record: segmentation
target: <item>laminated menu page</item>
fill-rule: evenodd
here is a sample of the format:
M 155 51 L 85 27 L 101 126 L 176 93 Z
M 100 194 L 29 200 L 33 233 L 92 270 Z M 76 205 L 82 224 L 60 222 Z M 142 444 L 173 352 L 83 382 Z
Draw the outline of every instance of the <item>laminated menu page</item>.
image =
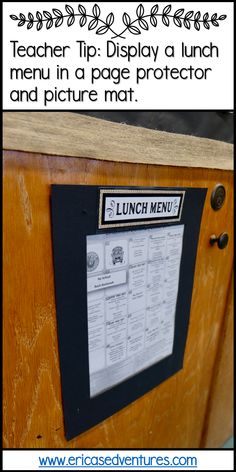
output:
M 173 350 L 175 327 L 175 317 L 183 241 L 184 225 L 175 225 L 165 227 L 92 235 L 87 236 L 87 306 L 88 328 L 90 397 L 94 397 L 158 362 L 172 354 Z

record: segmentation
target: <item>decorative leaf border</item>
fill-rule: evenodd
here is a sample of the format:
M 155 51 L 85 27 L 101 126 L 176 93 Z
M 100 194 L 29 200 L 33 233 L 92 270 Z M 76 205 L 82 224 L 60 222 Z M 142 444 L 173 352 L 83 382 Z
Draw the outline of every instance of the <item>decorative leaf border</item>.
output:
M 150 12 L 145 14 L 145 9 L 143 4 L 139 4 L 136 10 L 136 17 L 132 20 L 129 14 L 124 12 L 122 16 L 122 21 L 125 27 L 120 33 L 116 33 L 112 27 L 115 20 L 114 14 L 112 12 L 104 19 L 101 18 L 101 10 L 97 3 L 93 5 L 90 15 L 82 4 L 78 4 L 78 14 L 71 5 L 65 4 L 65 13 L 58 9 L 53 8 L 51 13 L 48 11 L 36 12 L 35 17 L 30 11 L 26 17 L 22 12 L 18 16 L 13 14 L 9 17 L 14 21 L 18 21 L 17 27 L 26 25 L 29 31 L 35 24 L 37 31 L 42 30 L 44 23 L 47 29 L 54 27 L 60 27 L 66 21 L 68 27 L 72 26 L 75 22 L 77 16 L 79 19 L 79 25 L 82 29 L 87 23 L 88 30 L 96 30 L 96 34 L 101 35 L 105 34 L 109 32 L 113 34 L 112 39 L 119 38 L 125 39 L 124 33 L 128 32 L 134 35 L 139 35 L 144 30 L 149 30 L 149 26 L 158 27 L 158 19 L 168 28 L 172 21 L 174 25 L 178 27 L 184 27 L 189 30 L 193 27 L 199 32 L 202 24 L 208 31 L 211 26 L 219 27 L 219 22 L 228 18 L 225 14 L 219 16 L 215 13 L 211 15 L 207 12 L 203 15 L 200 11 L 194 12 L 193 10 L 185 12 L 184 7 L 173 12 L 171 4 L 165 6 L 161 12 L 158 3 L 151 8 Z

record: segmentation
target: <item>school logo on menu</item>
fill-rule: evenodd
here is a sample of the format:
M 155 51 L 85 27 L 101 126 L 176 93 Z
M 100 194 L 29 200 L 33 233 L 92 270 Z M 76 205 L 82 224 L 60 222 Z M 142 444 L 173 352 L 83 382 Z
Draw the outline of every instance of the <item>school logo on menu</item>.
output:
M 153 224 L 163 222 L 171 222 L 180 221 L 182 212 L 185 193 L 185 190 L 148 190 L 138 190 L 104 189 L 100 189 L 100 196 L 99 219 L 99 228 L 140 225 Z
M 122 264 L 124 259 L 124 252 L 123 247 L 119 246 L 115 246 L 117 247 L 114 247 L 111 254 L 112 260 L 113 265 L 116 265 L 118 263 Z
M 99 257 L 97 253 L 95 252 L 89 252 L 87 255 L 87 271 L 90 272 L 95 271 L 99 264 Z

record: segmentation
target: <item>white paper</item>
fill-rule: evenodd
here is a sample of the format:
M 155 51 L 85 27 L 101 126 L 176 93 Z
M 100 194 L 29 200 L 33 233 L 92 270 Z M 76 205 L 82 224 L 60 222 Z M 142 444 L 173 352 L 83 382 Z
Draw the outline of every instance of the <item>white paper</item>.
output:
M 90 386 L 90 392 L 91 398 L 110 388 L 172 354 L 175 328 L 175 315 L 178 290 L 184 228 L 183 224 L 169 227 L 87 236 L 87 278 L 88 334 Z
M 123 271 L 118 271 L 110 273 L 108 272 L 103 273 L 99 275 L 91 277 L 88 277 L 87 282 L 87 288 L 88 292 L 91 292 L 97 290 L 103 289 L 108 287 L 112 287 L 117 285 L 124 284 L 126 281 L 126 271 L 122 270 Z

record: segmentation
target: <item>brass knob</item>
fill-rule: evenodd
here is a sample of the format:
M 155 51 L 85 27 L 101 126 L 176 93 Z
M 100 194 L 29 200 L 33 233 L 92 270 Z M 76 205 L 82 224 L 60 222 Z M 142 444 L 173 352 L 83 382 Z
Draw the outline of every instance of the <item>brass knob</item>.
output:
M 229 237 L 227 233 L 225 232 L 222 233 L 218 236 L 220 237 L 216 237 L 215 235 L 212 235 L 210 238 L 210 244 L 213 246 L 216 242 L 219 249 L 223 249 L 228 245 Z
M 221 209 L 224 203 L 226 195 L 226 191 L 224 186 L 221 184 L 217 184 L 213 190 L 211 196 L 211 205 L 213 209 L 213 210 L 217 211 Z

